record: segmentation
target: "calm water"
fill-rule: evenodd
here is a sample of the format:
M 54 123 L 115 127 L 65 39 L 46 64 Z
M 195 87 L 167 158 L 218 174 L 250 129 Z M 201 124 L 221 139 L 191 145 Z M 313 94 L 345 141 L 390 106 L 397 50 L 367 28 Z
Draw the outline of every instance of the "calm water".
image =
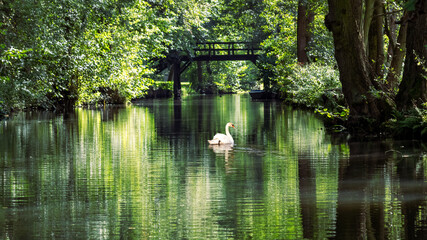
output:
M 277 102 L 252 102 L 248 95 L 231 95 L 220 97 L 190 96 L 177 103 L 172 100 L 150 100 L 127 106 L 92 110 L 78 109 L 71 113 L 56 115 L 49 113 L 21 113 L 9 120 L 0 122 L 0 239 L 273 239 L 420 239 L 427 234 L 427 147 L 422 143 L 414 141 L 351 142 L 345 137 L 333 137 L 326 133 L 321 122 L 309 112 L 295 110 Z M 224 132 L 224 126 L 230 120 L 238 129 L 230 129 L 236 143 L 235 148 L 210 147 L 206 141 L 217 132 Z

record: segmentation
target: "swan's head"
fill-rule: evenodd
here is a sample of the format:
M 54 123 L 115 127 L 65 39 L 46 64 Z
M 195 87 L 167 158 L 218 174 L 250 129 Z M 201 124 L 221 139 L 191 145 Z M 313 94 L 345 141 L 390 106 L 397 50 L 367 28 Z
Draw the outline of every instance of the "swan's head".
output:
M 227 124 L 228 127 L 232 127 L 235 128 L 234 124 L 230 122 L 228 123 Z

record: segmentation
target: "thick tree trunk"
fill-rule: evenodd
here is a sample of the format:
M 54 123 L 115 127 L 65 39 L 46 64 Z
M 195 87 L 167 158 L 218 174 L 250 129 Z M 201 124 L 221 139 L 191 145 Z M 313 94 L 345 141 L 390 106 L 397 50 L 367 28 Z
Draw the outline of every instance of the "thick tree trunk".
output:
M 338 0 L 328 0 L 329 6 L 329 14 L 326 16 L 325 23 L 328 28 L 333 34 L 335 50 L 335 57 L 337 61 L 340 74 L 340 80 L 342 84 L 342 88 L 345 98 L 350 109 L 350 122 L 356 124 L 362 119 L 369 119 L 369 121 L 383 121 L 391 113 L 391 102 L 384 96 L 380 94 L 376 94 L 380 87 L 375 81 L 375 75 L 369 62 L 366 52 L 363 35 L 360 31 L 362 5 L 361 0 L 350 0 L 346 1 Z
M 301 0 L 299 0 L 298 7 L 297 30 L 297 54 L 298 62 L 304 64 L 309 62 L 309 58 L 307 53 L 308 51 L 308 44 L 310 40 L 311 36 L 309 29 L 310 29 L 309 25 L 313 22 L 314 18 L 314 13 L 307 8 L 307 4 L 305 3 Z
M 396 97 L 396 101 L 400 110 L 407 110 L 413 108 L 413 103 L 420 104 L 427 101 L 427 68 L 426 64 L 427 58 L 427 0 L 418 0 L 415 11 L 409 12 L 406 46 L 407 50 L 402 81 L 399 88 L 399 91 Z

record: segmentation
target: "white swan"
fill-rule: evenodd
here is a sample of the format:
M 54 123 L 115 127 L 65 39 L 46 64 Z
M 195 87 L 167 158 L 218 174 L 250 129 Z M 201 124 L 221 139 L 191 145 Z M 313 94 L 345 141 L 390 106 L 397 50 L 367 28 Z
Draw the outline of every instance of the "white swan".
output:
M 212 140 L 208 140 L 209 144 L 217 145 L 226 144 L 234 144 L 234 141 L 229 131 L 229 127 L 231 126 L 231 127 L 235 128 L 234 124 L 229 122 L 230 123 L 227 123 L 225 127 L 226 131 L 226 134 L 217 133 L 213 138 Z

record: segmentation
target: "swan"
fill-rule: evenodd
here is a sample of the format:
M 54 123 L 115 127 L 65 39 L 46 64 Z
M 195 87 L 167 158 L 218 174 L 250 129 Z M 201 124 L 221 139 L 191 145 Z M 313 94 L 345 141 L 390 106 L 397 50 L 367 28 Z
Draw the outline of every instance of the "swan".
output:
M 234 144 L 234 141 L 229 131 L 229 127 L 231 126 L 231 127 L 235 128 L 234 124 L 230 122 L 225 125 L 226 134 L 216 133 L 212 140 L 208 140 L 209 144 L 215 145 L 228 144 Z

